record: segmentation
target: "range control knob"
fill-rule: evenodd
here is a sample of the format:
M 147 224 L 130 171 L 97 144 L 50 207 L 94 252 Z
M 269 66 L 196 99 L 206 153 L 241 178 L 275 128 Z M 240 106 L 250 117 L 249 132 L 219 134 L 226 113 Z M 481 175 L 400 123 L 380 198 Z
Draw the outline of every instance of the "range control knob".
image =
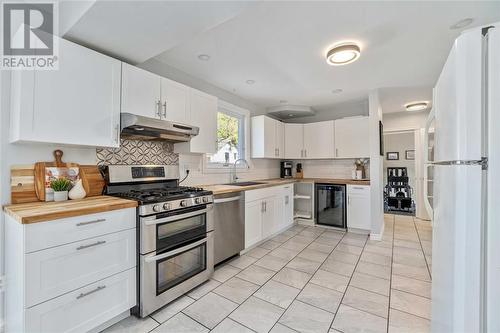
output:
M 169 203 L 165 203 L 163 206 L 164 209 L 166 210 L 170 210 L 171 208 L 171 204 Z
M 202 203 L 202 199 L 200 198 L 195 198 L 195 203 L 197 204 L 201 204 Z
M 182 207 L 186 207 L 188 204 L 186 200 L 182 200 L 180 203 L 181 208 Z
M 161 210 L 159 205 L 154 205 L 152 208 L 154 212 L 159 212 Z
M 203 197 L 203 203 L 207 203 L 209 201 L 208 197 Z

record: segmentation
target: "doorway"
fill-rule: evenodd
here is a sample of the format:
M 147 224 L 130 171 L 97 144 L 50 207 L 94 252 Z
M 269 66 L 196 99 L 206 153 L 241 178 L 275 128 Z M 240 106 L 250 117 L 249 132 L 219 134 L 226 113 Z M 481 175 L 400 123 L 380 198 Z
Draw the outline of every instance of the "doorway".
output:
M 416 153 L 415 130 L 406 131 L 384 132 L 384 148 L 385 152 L 383 165 L 384 175 L 384 211 L 388 213 L 415 216 L 417 207 L 420 203 L 417 198 L 417 179 L 416 172 L 417 168 L 416 159 Z

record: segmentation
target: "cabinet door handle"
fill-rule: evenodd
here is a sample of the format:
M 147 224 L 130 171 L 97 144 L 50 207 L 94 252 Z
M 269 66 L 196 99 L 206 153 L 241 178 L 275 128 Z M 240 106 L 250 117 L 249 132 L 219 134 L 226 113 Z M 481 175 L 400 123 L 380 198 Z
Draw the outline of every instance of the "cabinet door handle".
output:
M 91 244 L 85 245 L 80 246 L 75 249 L 77 250 L 81 250 L 92 247 L 104 244 L 107 242 L 105 241 L 98 241 L 96 242 Z
M 118 143 L 119 143 L 120 139 L 120 125 L 118 124 L 116 125 L 115 126 L 115 142 Z
M 335 156 L 338 157 L 338 148 L 336 148 L 335 151 Z
M 90 291 L 85 293 L 80 293 L 76 298 L 76 299 L 80 299 L 87 296 L 104 289 L 107 287 L 104 284 L 103 286 L 99 286 L 93 290 Z
M 288 205 L 289 203 L 289 196 L 287 196 L 289 195 L 285 196 L 285 204 Z
M 163 104 L 163 117 L 166 118 L 167 116 L 167 102 L 165 99 L 165 102 Z
M 262 200 L 261 205 L 261 213 L 265 212 L 264 211 L 264 203 Z
M 156 103 L 156 114 L 161 120 L 162 115 L 161 110 L 161 102 L 159 99 Z
M 97 219 L 95 220 L 83 222 L 80 222 L 75 225 L 77 226 L 82 226 L 92 224 L 103 222 L 107 221 L 105 220 L 107 219 Z
M 265 200 L 264 205 L 264 212 L 267 212 L 267 203 Z

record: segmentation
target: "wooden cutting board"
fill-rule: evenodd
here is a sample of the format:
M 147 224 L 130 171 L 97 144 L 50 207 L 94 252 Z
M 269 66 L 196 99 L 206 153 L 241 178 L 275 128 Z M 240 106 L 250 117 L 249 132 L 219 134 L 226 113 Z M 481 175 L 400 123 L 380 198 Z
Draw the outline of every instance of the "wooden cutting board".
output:
M 54 154 L 55 161 L 51 162 L 39 162 L 35 163 L 34 171 L 35 183 L 35 189 L 38 199 L 42 201 L 46 201 L 45 175 L 47 167 L 54 167 L 62 169 L 66 169 L 72 167 L 79 167 L 79 164 L 73 163 L 64 163 L 62 160 L 63 152 L 60 150 L 56 150 L 52 153 Z
M 20 166 L 11 166 L 11 204 L 27 203 L 39 201 L 35 190 L 34 171 L 34 165 L 28 165 L 24 166 L 18 165 Z
M 80 177 L 82 181 L 83 186 L 86 192 L 86 197 L 98 196 L 102 195 L 105 184 L 104 180 L 99 169 L 97 165 L 80 165 Z

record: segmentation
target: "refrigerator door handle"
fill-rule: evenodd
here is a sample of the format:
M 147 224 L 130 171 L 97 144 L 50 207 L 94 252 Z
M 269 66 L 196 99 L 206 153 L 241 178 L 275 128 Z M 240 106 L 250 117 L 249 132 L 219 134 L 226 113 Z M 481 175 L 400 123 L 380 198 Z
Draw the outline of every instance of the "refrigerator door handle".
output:
M 427 164 L 429 165 L 433 165 L 440 166 L 438 165 L 451 166 L 466 166 L 481 165 L 483 170 L 487 170 L 488 166 L 488 161 L 487 157 L 482 157 L 481 160 L 456 160 L 448 161 L 434 162 Z

